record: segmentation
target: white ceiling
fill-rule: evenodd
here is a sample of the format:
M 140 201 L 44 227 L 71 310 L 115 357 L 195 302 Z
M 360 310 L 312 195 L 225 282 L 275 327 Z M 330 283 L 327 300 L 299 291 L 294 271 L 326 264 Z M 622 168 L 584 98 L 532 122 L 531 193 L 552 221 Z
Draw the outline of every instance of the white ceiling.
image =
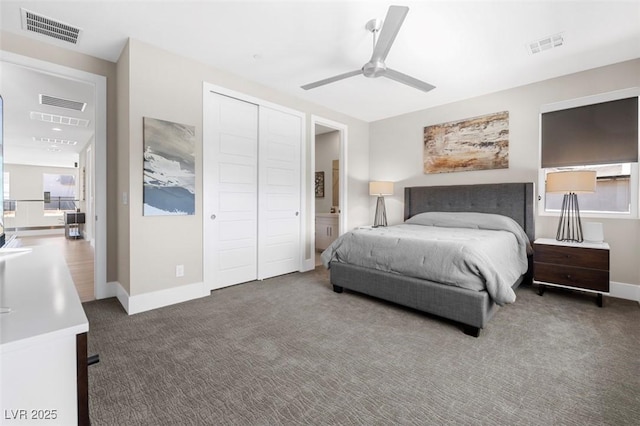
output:
M 124 1 L 4 1 L 0 2 L 1 29 L 111 61 L 116 63 L 128 36 L 236 74 L 270 87 L 366 121 L 372 121 L 604 65 L 640 57 L 640 0 L 622 1 L 399 1 L 395 3 L 371 1 Z M 368 61 L 372 50 L 372 37 L 364 25 L 372 18 L 384 18 L 390 4 L 407 5 L 410 10 L 386 61 L 389 67 L 435 85 L 437 89 L 424 93 L 385 78 L 370 79 L 359 76 L 307 91 L 300 89 L 301 85 L 359 68 Z M 77 46 L 23 31 L 20 22 L 20 6 L 81 28 L 83 32 Z M 534 55 L 527 51 L 527 43 L 557 33 L 563 33 L 565 46 Z
M 78 154 L 93 138 L 95 125 L 94 120 L 94 88 L 89 84 L 45 73 L 9 63 L 1 63 L 0 93 L 3 97 L 4 115 L 4 151 L 5 162 L 17 164 L 31 164 L 73 167 L 78 160 Z M 87 103 L 84 111 L 80 111 L 40 104 L 40 94 Z M 88 126 L 74 126 L 31 119 L 31 112 L 42 113 L 64 118 L 60 121 L 67 122 L 66 118 L 88 120 Z

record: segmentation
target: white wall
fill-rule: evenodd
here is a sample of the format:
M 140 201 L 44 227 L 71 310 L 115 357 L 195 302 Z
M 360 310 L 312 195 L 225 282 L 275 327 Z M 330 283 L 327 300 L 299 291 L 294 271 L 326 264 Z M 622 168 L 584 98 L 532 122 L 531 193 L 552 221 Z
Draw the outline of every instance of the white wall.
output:
M 39 166 L 62 167 L 70 167 L 79 161 L 79 156 L 77 153 L 64 151 L 56 152 L 52 152 L 43 150 L 23 149 L 9 145 L 10 146 L 5 145 L 5 150 L 4 161 L 7 163 L 31 165 Z
M 45 214 L 42 202 L 19 201 L 22 200 L 42 200 L 44 196 L 43 181 L 43 174 L 58 174 L 73 175 L 78 183 L 78 169 L 74 167 L 65 168 L 57 167 L 46 167 L 16 164 L 4 164 L 4 171 L 9 173 L 10 177 L 10 200 L 17 200 L 15 217 L 8 215 L 5 218 L 5 228 L 45 227 L 58 227 L 64 225 L 63 213 L 55 214 L 49 212 L 46 216 Z
M 315 198 L 316 213 L 329 213 L 333 203 L 333 181 L 332 174 L 334 160 L 338 160 L 340 156 L 340 133 L 337 131 L 316 135 L 315 160 L 315 172 L 323 171 L 325 176 L 324 197 L 320 198 Z
M 403 190 L 404 186 L 466 184 L 504 182 L 537 182 L 539 161 L 539 115 L 541 105 L 633 87 L 640 87 L 640 59 L 638 59 L 499 92 L 371 123 L 370 128 L 370 167 L 372 180 L 388 180 L 396 182 L 395 196 L 385 197 L 389 223 L 400 223 L 403 218 Z M 509 169 L 423 175 L 423 130 L 425 126 L 467 118 L 505 110 L 509 111 Z M 611 281 L 640 285 L 640 272 L 637 267 L 640 250 L 640 219 L 596 219 L 604 224 L 605 237 L 611 248 Z M 536 214 L 536 237 L 555 237 L 557 217 L 543 216 Z M 369 207 L 374 210 L 373 200 Z

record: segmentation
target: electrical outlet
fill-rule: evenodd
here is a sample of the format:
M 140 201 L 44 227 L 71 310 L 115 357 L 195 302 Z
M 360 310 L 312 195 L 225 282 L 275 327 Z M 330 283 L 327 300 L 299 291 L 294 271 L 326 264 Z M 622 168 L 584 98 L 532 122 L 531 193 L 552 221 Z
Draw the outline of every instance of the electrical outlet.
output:
M 176 277 L 183 277 L 184 275 L 184 265 L 176 265 L 176 270 L 175 268 L 176 273 Z

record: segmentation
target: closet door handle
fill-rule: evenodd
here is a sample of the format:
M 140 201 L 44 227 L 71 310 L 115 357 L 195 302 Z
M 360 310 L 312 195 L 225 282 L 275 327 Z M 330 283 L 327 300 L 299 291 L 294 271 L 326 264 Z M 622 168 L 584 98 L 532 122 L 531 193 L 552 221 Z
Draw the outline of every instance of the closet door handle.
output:
M 215 220 L 217 216 L 214 214 L 213 214 L 210 216 L 211 220 Z
M 299 214 L 300 213 L 296 211 L 295 214 L 295 216 L 298 216 Z

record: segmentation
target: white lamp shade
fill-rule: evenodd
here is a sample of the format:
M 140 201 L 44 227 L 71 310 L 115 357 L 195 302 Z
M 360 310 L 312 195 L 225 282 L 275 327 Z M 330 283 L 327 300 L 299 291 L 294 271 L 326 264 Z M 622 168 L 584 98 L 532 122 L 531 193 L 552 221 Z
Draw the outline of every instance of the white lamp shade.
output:
M 553 193 L 590 193 L 595 192 L 596 182 L 596 171 L 588 171 L 574 171 L 552 172 L 547 174 L 546 188 L 546 192 Z
M 393 195 L 393 182 L 375 181 L 369 183 L 369 191 L 371 196 L 376 196 Z

